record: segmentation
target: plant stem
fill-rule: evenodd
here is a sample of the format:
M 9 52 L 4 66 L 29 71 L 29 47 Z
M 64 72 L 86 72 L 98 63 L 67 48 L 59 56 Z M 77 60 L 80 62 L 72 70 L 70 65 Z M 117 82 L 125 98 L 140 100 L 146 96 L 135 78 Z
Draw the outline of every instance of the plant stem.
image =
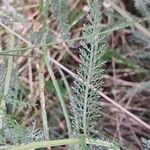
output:
M 63 80 L 66 87 L 66 91 L 67 90 L 70 101 L 72 100 L 72 93 L 70 87 L 66 78 L 63 72 L 59 66 L 58 69 L 61 75 Z M 79 126 L 78 119 L 76 114 L 74 114 L 76 119 L 75 120 L 76 130 L 79 131 Z M 72 109 L 74 109 L 73 107 Z M 75 113 L 75 110 L 74 111 Z
M 85 137 L 87 133 L 87 111 L 88 97 L 90 88 L 89 84 L 90 86 L 90 82 L 93 77 L 93 70 L 94 54 L 95 54 L 97 50 L 95 49 L 97 48 L 96 45 L 97 45 L 95 41 L 95 36 L 97 36 L 98 32 L 97 33 L 96 35 L 95 35 L 97 27 L 97 18 L 94 17 L 93 20 L 92 26 L 93 24 L 93 30 L 91 34 L 91 43 L 88 44 L 91 44 L 91 47 L 89 51 L 90 51 L 90 56 L 89 60 L 90 59 L 88 63 L 88 70 L 85 86 L 84 102 L 83 115 L 83 130 Z
M 51 63 L 49 63 L 47 56 L 50 54 L 45 51 L 47 50 L 44 50 L 44 57 L 45 63 L 47 67 L 48 71 L 50 75 L 54 86 L 57 93 L 58 97 L 60 101 L 61 107 L 62 107 L 66 122 L 68 130 L 69 135 L 71 135 L 71 125 L 69 115 L 66 108 L 65 103 L 62 96 L 61 91 L 60 89 L 57 81 L 54 74 Z
M 10 82 L 11 80 L 11 76 L 13 65 L 13 56 L 9 56 L 8 59 L 8 63 L 7 67 L 8 65 L 7 70 L 5 81 L 4 92 L 3 91 L 4 95 L 5 96 L 8 94 Z M 13 49 L 15 44 L 15 39 L 14 35 L 11 34 L 10 43 L 10 49 Z
M 52 147 L 64 145 L 70 145 L 77 144 L 81 141 L 78 139 L 63 139 L 61 140 L 55 140 L 49 141 L 35 142 L 24 145 L 15 146 L 11 146 L 4 148 L 3 146 L 3 150 L 24 150 L 35 149 L 47 147 Z
M 42 119 L 44 132 L 44 136 L 46 140 L 49 140 L 49 132 L 48 128 L 47 115 L 45 107 L 45 101 L 44 86 L 44 65 L 45 67 L 43 56 L 42 57 L 40 62 L 41 64 L 40 63 L 39 78 L 39 83 L 40 95 L 40 99 L 42 114 Z M 43 47 L 43 51 L 44 50 L 46 49 L 45 44 Z M 45 36 L 43 38 L 45 43 Z
M 22 150 L 37 149 L 47 147 L 53 147 L 65 145 L 72 145 L 79 144 L 83 144 L 82 141 L 82 139 L 71 138 L 69 139 L 53 140 L 49 141 L 35 142 L 34 142 L 27 144 L 23 145 L 11 146 L 1 146 L 0 149 L 3 150 L 1 149 L 6 150 Z M 114 143 L 107 141 L 96 139 L 98 140 L 87 138 L 85 138 L 85 143 L 88 144 L 99 146 L 103 146 L 109 148 L 110 148 L 114 146 Z M 118 148 L 117 150 L 119 150 Z
M 40 69 L 39 75 L 40 83 L 40 92 L 41 102 L 42 118 L 44 132 L 44 136 L 46 140 L 49 140 L 49 134 L 48 123 L 46 110 L 45 105 L 45 97 L 44 88 L 45 84 L 44 77 L 44 70 L 45 68 L 44 57 L 43 54 L 40 62 L 41 67 L 40 65 Z M 42 41 L 43 45 L 42 48 L 44 52 L 46 49 L 46 43 L 47 33 L 46 31 L 47 25 L 46 21 L 48 13 L 48 6 L 47 4 L 48 0 L 41 0 L 40 3 L 41 9 L 41 13 L 43 28 L 44 29 L 46 33 L 43 36 Z
M 44 86 L 44 82 L 43 69 L 44 65 L 43 67 L 43 62 L 41 62 L 39 74 L 39 82 L 40 96 L 41 109 L 42 113 L 42 119 L 44 132 L 44 136 L 47 141 L 49 138 L 49 133 L 47 120 L 47 116 L 45 106 L 45 101 Z
M 0 129 L 2 129 L 3 125 L 4 113 L 6 109 L 6 97 L 9 91 L 9 89 L 11 78 L 12 71 L 13 65 L 13 56 L 8 56 L 8 60 L 7 69 L 5 81 L 4 86 L 4 90 L 3 92 L 4 98 L 1 99 L 1 101 L 0 108 L 1 106 L 0 115 Z M 10 49 L 14 49 L 15 42 L 15 38 L 14 35 L 11 34 L 10 37 L 11 35 L 10 40 Z

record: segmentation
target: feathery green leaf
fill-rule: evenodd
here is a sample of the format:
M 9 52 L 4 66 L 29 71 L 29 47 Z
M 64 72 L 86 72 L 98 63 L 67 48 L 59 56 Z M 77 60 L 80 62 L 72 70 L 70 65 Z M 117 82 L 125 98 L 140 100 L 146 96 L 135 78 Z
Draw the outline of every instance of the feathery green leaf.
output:
M 66 40 L 70 38 L 70 27 L 68 19 L 69 15 L 69 9 L 66 3 L 66 0 L 51 0 L 51 6 L 53 14 L 57 21 L 58 21 L 61 35 L 64 40 Z
M 104 63 L 101 59 L 104 53 L 105 46 L 104 41 L 105 35 L 101 36 L 99 36 L 99 32 L 103 31 L 102 30 L 99 26 L 100 16 L 99 5 L 98 1 L 96 1 L 92 4 L 90 14 L 88 15 L 89 25 L 92 25 L 93 28 L 89 28 L 89 26 L 85 26 L 83 33 L 84 36 L 87 37 L 91 34 L 91 37 L 87 39 L 86 38 L 88 45 L 83 41 L 81 43 L 82 47 L 80 50 L 80 58 L 82 62 L 78 71 L 78 76 L 79 74 L 80 78 L 86 83 L 84 84 L 76 80 L 74 84 L 73 90 L 74 96 L 72 100 L 72 105 L 74 116 L 76 116 L 74 122 L 76 122 L 76 126 L 78 126 L 78 132 L 81 131 L 86 136 L 94 125 L 97 119 L 100 114 L 101 108 L 98 94 L 90 88 L 90 85 L 95 88 L 99 90 L 100 90 L 102 84 L 101 77 L 103 71 L 102 67 Z

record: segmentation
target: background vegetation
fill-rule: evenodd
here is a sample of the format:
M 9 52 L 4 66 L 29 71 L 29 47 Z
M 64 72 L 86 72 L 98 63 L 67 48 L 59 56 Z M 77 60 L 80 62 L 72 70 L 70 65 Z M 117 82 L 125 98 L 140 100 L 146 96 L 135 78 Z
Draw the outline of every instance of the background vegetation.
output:
M 83 31 L 85 25 L 89 23 L 87 15 L 91 5 L 90 1 L 86 0 L 26 0 L 17 1 L 15 0 L 0 0 L 0 100 L 1 104 L 0 111 L 0 141 L 2 146 L 7 144 L 14 145 L 36 141 L 63 139 L 68 138 L 69 126 L 67 118 L 67 109 L 70 113 L 71 108 L 70 101 L 72 98 L 72 90 L 74 78 L 77 78 L 77 70 L 81 62 L 80 51 L 85 45 L 81 41 L 88 37 Z M 99 26 L 107 29 L 105 34 L 109 33 L 105 40 L 106 48 L 105 52 L 100 60 L 106 61 L 104 66 L 102 91 L 99 92 L 102 110 L 101 111 L 101 116 L 97 122 L 96 129 L 100 132 L 102 137 L 108 137 L 107 141 L 113 141 L 117 139 L 123 150 L 146 150 L 150 149 L 150 104 L 150 46 L 150 0 L 100 0 L 101 21 Z M 51 149 L 61 150 L 66 150 L 69 146 L 59 146 Z M 88 44 L 88 48 L 91 46 L 87 39 Z M 8 148 L 3 146 L 0 149 Z

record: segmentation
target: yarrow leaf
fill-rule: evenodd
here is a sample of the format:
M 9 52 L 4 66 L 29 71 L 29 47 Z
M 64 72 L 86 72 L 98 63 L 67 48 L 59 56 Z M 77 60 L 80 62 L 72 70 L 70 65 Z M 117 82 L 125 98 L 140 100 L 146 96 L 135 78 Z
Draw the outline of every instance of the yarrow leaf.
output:
M 58 24 L 60 31 L 61 37 L 65 40 L 66 40 L 70 38 L 70 27 L 68 18 L 69 16 L 69 9 L 67 5 L 66 0 L 51 0 L 51 6 L 53 15 L 56 19 L 59 25 Z
M 91 86 L 99 90 L 101 90 L 102 80 L 101 82 L 101 77 L 103 73 L 104 70 L 102 68 L 104 61 L 101 59 L 104 53 L 105 45 L 105 40 L 104 42 L 105 35 L 102 36 L 102 38 L 99 34 L 102 30 L 103 29 L 99 27 L 100 16 L 99 5 L 98 1 L 96 1 L 91 5 L 91 10 L 88 16 L 89 24 L 93 27 L 85 26 L 84 29 L 83 33 L 84 37 L 89 37 L 90 34 L 91 36 L 92 37 L 86 39 L 86 42 L 84 41 L 81 42 L 82 47 L 80 50 L 80 58 L 82 62 L 78 71 L 78 74 L 81 79 L 85 82 L 85 84 L 81 83 L 82 82 L 75 80 L 73 90 L 74 96 L 72 100 L 72 106 L 74 115 L 76 115 L 76 120 L 75 118 L 74 122 L 78 122 L 78 132 L 80 131 L 87 135 L 93 126 L 97 119 L 100 114 L 99 113 L 101 110 L 101 108 L 98 94 L 89 87 Z
M 104 59 L 103 61 L 103 56 L 105 52 L 106 48 L 106 44 L 105 43 L 107 34 L 100 35 L 99 33 L 105 31 L 105 28 L 104 28 L 100 26 L 101 20 L 101 15 L 98 0 L 95 0 L 91 5 L 91 9 L 88 15 L 87 16 L 89 23 L 88 25 L 84 25 L 84 29 L 82 33 L 85 38 L 85 41 L 82 41 L 81 44 L 82 48 L 80 50 L 80 57 L 81 63 L 78 70 L 78 75 L 81 80 L 76 80 L 74 81 L 73 92 L 73 96 L 71 101 L 73 116 L 72 115 L 73 125 L 73 135 L 79 138 L 83 141 L 80 146 L 79 144 L 80 149 L 90 149 L 94 147 L 88 144 L 90 143 L 86 143 L 86 138 L 92 137 L 94 136 L 90 134 L 94 129 L 98 118 L 101 114 L 101 108 L 100 97 L 96 91 L 97 90 L 101 91 L 102 81 L 102 75 L 104 71 L 103 66 L 105 63 Z M 120 149 L 116 145 L 108 141 L 109 145 L 112 145 L 111 149 L 116 149 L 114 148 Z M 94 148 L 95 149 L 99 148 L 98 149 L 102 148 L 103 145 L 102 145 Z M 102 140 L 100 144 L 107 143 L 104 139 L 104 143 Z M 97 89 L 95 90 L 92 89 Z

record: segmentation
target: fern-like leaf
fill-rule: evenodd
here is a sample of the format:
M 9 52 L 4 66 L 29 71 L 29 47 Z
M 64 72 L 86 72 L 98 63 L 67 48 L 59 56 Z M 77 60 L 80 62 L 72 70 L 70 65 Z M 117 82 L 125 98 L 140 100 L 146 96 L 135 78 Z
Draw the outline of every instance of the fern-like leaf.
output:
M 107 34 L 100 35 L 99 33 L 104 31 L 104 28 L 100 27 L 100 22 L 101 20 L 99 4 L 98 0 L 96 0 L 91 4 L 91 9 L 87 17 L 89 24 L 84 26 L 83 36 L 86 37 L 86 41 L 82 41 L 81 43 L 82 47 L 80 50 L 80 57 L 81 63 L 79 67 L 78 74 L 80 80 L 75 80 L 73 90 L 73 97 L 71 101 L 71 102 L 73 114 L 72 120 L 73 118 L 73 135 L 81 139 L 81 144 L 73 148 L 75 149 L 90 150 L 90 149 L 94 150 L 98 149 L 99 150 L 103 149 L 104 146 L 106 148 L 105 149 L 109 147 L 110 150 L 119 150 L 119 149 L 118 145 L 103 138 L 98 138 L 98 142 L 93 131 L 97 120 L 100 115 L 101 110 L 100 97 L 96 91 L 96 90 L 100 90 L 101 92 L 102 80 L 102 76 L 104 69 L 103 70 L 104 61 L 103 56 L 106 49 L 105 45 L 106 39 Z M 90 138 L 95 139 L 93 140 L 86 140 Z M 99 144 L 95 144 L 99 142 Z
M 30 128 L 26 128 L 19 124 L 16 120 L 12 119 L 12 117 L 8 115 L 6 115 L 5 118 L 5 123 L 3 129 L 0 130 L 0 144 L 7 144 L 5 143 L 14 144 L 23 144 L 28 143 L 34 141 L 40 141 L 44 139 L 44 136 L 43 131 L 38 130 Z
M 59 25 L 61 35 L 64 40 L 66 40 L 70 38 L 70 27 L 68 19 L 69 15 L 69 8 L 67 7 L 66 0 L 51 0 L 51 6 L 53 13 L 53 14 L 57 21 Z
M 78 71 L 78 74 L 81 79 L 85 82 L 85 84 L 81 83 L 82 82 L 76 80 L 74 84 L 73 91 L 74 96 L 71 103 L 74 116 L 73 118 L 74 120 L 75 127 L 78 131 L 76 132 L 80 133 L 78 134 L 83 133 L 85 136 L 88 135 L 91 130 L 95 124 L 95 123 L 97 119 L 100 115 L 101 107 L 98 94 L 89 87 L 91 86 L 99 90 L 101 90 L 102 81 L 101 80 L 101 76 L 103 72 L 102 65 L 103 67 L 104 62 L 102 61 L 102 57 L 104 53 L 105 46 L 104 41 L 105 35 L 101 36 L 99 34 L 102 30 L 99 26 L 100 17 L 99 4 L 97 0 L 91 5 L 91 10 L 88 16 L 89 24 L 88 26 L 85 26 L 83 33 L 84 37 L 89 37 L 91 34 L 90 38 L 86 38 L 88 45 L 83 41 L 82 43 L 81 41 L 82 49 L 80 49 L 80 58 L 82 62 Z

